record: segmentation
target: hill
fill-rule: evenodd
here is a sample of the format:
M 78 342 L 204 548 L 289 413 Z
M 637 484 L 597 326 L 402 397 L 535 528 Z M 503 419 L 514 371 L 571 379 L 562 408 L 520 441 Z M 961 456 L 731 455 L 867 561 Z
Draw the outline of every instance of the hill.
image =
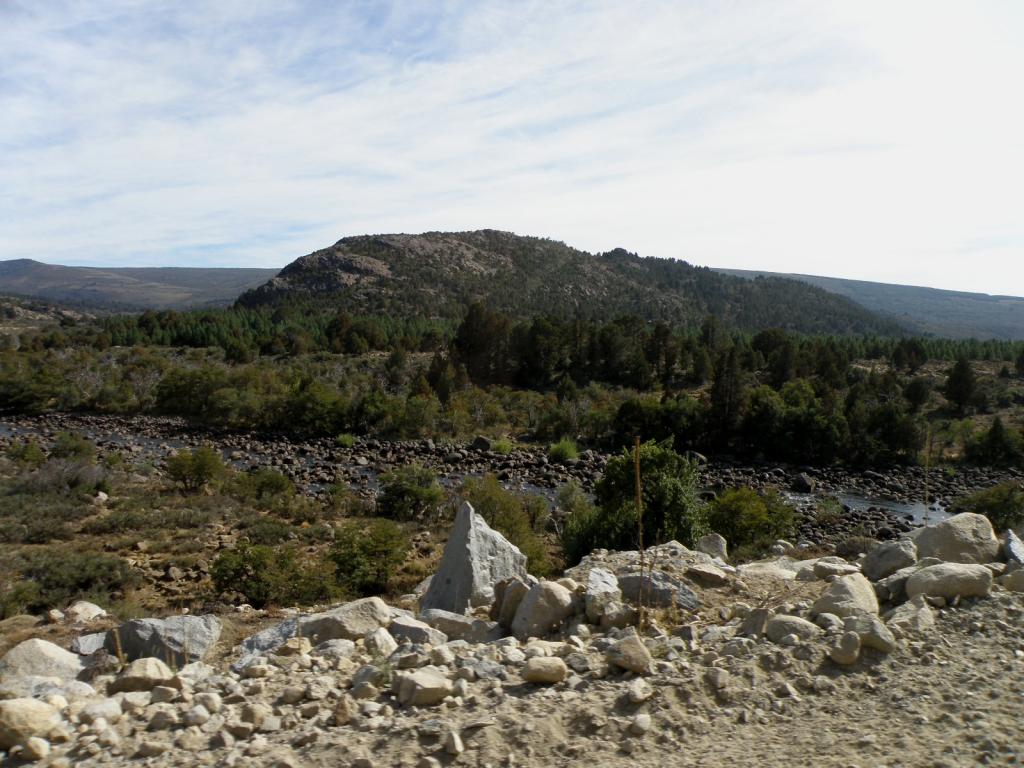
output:
M 513 318 L 542 314 L 607 320 L 626 313 L 695 327 L 707 314 L 714 314 L 732 326 L 742 328 L 778 327 L 806 333 L 901 333 L 899 324 L 871 313 L 847 299 L 797 281 L 772 277 L 750 281 L 672 259 L 644 258 L 620 248 L 600 255 L 584 252 L 560 242 L 491 230 L 473 232 L 376 235 L 343 238 L 333 245 L 298 259 L 261 287 L 243 294 L 238 303 L 246 308 L 304 301 L 314 304 L 340 306 L 352 313 L 386 313 L 397 315 L 457 316 L 467 304 L 478 299 Z
M 715 269 L 720 273 L 752 279 L 779 277 L 798 280 L 850 299 L 867 309 L 890 318 L 914 333 L 949 338 L 963 338 L 1024 340 L 1024 297 L 1003 296 L 807 275 L 727 269 Z
M 106 268 L 78 267 L 46 264 L 27 259 L 0 261 L 0 293 L 42 298 L 52 301 L 96 308 L 137 309 L 180 309 L 229 305 L 244 291 L 259 285 L 276 274 L 276 270 L 263 269 L 199 268 Z

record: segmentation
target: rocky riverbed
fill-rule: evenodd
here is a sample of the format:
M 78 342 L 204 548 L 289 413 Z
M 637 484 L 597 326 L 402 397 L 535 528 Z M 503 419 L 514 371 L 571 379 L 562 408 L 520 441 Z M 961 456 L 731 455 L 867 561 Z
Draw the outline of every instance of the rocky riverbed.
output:
M 445 487 L 457 488 L 466 477 L 493 473 L 510 490 L 541 494 L 553 501 L 557 487 L 576 481 L 585 491 L 591 491 L 610 455 L 596 450 L 582 450 L 578 459 L 562 463 L 551 462 L 542 446 L 520 446 L 507 453 L 495 452 L 489 439 L 480 437 L 471 442 L 393 441 L 357 438 L 350 448 L 329 439 L 295 440 L 280 436 L 195 429 L 179 418 L 142 416 L 126 417 L 53 413 L 37 416 L 6 416 L 0 423 L 0 443 L 30 435 L 49 440 L 62 431 L 80 432 L 104 450 L 123 452 L 137 461 L 160 465 L 170 454 L 184 447 L 212 444 L 229 462 L 242 469 L 265 467 L 276 469 L 290 477 L 303 492 L 311 496 L 323 495 L 338 482 L 351 487 L 358 495 L 371 500 L 376 494 L 381 473 L 415 462 L 434 470 Z M 800 513 L 799 538 L 812 544 L 833 543 L 851 535 L 864 535 L 885 540 L 923 523 L 926 512 L 939 518 L 944 507 L 963 495 L 1007 479 L 1024 477 L 1020 471 L 958 466 L 938 468 L 905 467 L 860 471 L 839 467 L 798 467 L 773 464 L 754 465 L 726 459 L 712 459 L 701 466 L 701 482 L 708 496 L 730 487 L 777 488 L 787 491 Z M 821 522 L 813 512 L 820 496 L 837 496 L 843 500 L 843 514 Z

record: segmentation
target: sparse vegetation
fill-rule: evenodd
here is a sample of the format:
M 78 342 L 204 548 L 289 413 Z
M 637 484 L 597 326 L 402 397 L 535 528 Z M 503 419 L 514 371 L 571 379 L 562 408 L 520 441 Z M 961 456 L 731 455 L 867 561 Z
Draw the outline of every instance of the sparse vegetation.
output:
M 985 515 L 992 523 L 995 530 L 1000 531 L 1017 527 L 1024 523 L 1024 487 L 1018 482 L 1009 481 L 977 492 L 961 499 L 951 506 L 950 511 L 957 513 L 964 512 L 972 512 Z

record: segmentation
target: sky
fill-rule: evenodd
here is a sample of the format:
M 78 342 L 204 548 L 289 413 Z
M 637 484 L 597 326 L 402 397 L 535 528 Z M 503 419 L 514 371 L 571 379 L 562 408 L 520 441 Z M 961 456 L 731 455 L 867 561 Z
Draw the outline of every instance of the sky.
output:
M 413 1 L 189 0 L 0 0 L 0 259 L 30 258 L 53 263 L 113 266 L 279 266 L 352 234 L 493 229 L 552 238 L 595 253 L 621 247 L 642 255 L 678 258 L 700 265 L 804 273 L 1024 296 L 1024 45 L 1024 4 L 1016 0 L 673 0 Z

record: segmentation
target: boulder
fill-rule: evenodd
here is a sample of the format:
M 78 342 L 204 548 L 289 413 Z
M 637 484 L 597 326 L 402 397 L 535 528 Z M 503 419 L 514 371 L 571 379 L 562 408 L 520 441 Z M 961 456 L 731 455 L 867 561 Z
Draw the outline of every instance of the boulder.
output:
M 717 533 L 709 533 L 699 539 L 696 544 L 696 550 L 720 559 L 724 562 L 728 562 L 728 549 L 726 539 Z
M 130 662 L 111 683 L 108 688 L 109 693 L 140 691 L 149 691 L 158 686 L 168 686 L 173 679 L 175 675 L 162 661 L 156 658 L 146 657 Z
M 99 606 L 87 601 L 80 600 L 75 602 L 65 610 L 65 616 L 71 621 L 77 623 L 86 623 L 95 619 L 106 616 L 107 612 Z
M 1012 592 L 1024 592 L 1024 569 L 1018 569 L 1004 576 L 999 579 L 1000 584 L 1006 589 Z
M 5 654 L 0 660 L 0 679 L 25 676 L 33 676 L 72 680 L 76 679 L 85 666 L 78 655 L 65 650 L 50 642 L 35 637 L 20 643 Z
M 72 652 L 76 653 L 83 656 L 90 656 L 105 647 L 107 636 L 107 632 L 97 632 L 78 636 L 72 640 L 71 647 Z
M 445 644 L 449 640 L 444 633 L 432 627 L 428 624 L 413 618 L 400 616 L 393 619 L 387 630 L 398 642 L 408 642 L 414 644 L 428 644 L 436 646 Z
M 566 678 L 568 671 L 566 664 L 561 658 L 536 656 L 527 660 L 522 675 L 524 681 L 539 684 L 551 684 L 561 682 Z
M 563 621 L 573 613 L 573 594 L 562 586 L 554 582 L 540 581 L 529 590 L 519 605 L 511 625 L 511 632 L 521 640 L 531 637 L 542 637 L 558 629 Z
M 473 607 L 490 604 L 494 598 L 494 585 L 499 581 L 513 576 L 526 577 L 526 556 L 497 531 L 492 530 L 468 502 L 464 502 L 457 515 L 439 567 L 421 601 L 420 608 L 424 610 L 433 608 L 462 613 Z
M 1003 535 L 1002 548 L 1003 558 L 1009 563 L 1015 563 L 1024 565 L 1024 541 L 1011 529 L 1007 529 Z
M 387 604 L 376 596 L 349 602 L 328 611 L 299 618 L 297 633 L 304 637 L 309 637 L 315 644 L 334 639 L 358 640 L 379 627 L 388 627 L 392 620 L 392 613 Z
M 829 556 L 818 559 L 812 566 L 812 572 L 815 578 L 823 580 L 833 577 L 838 577 L 860 572 L 862 570 L 856 565 L 852 564 L 837 556 Z M 800 580 L 800 574 L 798 573 L 798 580 Z
M 391 633 L 386 629 L 379 627 L 367 635 L 364 642 L 366 650 L 371 656 L 382 658 L 388 658 L 398 647 L 398 643 Z
M 1000 552 L 1000 544 L 987 517 L 973 513 L 962 513 L 920 530 L 916 537 L 916 544 L 919 557 L 935 557 L 945 562 L 971 564 L 981 564 L 996 561 Z
M 844 632 L 835 642 L 829 650 L 829 657 L 835 663 L 844 666 L 848 666 L 854 664 L 858 660 L 860 652 L 860 636 L 855 632 L 851 631 L 849 632 Z
M 863 574 L 857 573 L 838 578 L 832 582 L 822 595 L 811 607 L 811 614 L 832 613 L 842 618 L 859 614 L 878 614 L 879 608 L 878 601 L 873 587 Z
M 63 679 L 28 675 L 5 677 L 0 684 L 0 699 L 15 698 L 32 698 L 44 700 L 51 696 L 60 696 L 69 701 L 89 698 L 96 695 L 96 691 L 90 684 L 77 680 Z
M 687 567 L 685 573 L 686 577 L 697 584 L 706 587 L 716 587 L 728 584 L 729 578 L 726 572 L 714 565 L 702 563 L 697 563 Z
M 816 488 L 816 480 L 808 474 L 801 472 L 794 477 L 791 486 L 791 490 L 797 493 L 813 493 Z
M 844 628 L 846 632 L 855 632 L 858 636 L 861 647 L 873 648 L 884 653 L 890 653 L 897 649 L 897 641 L 893 634 L 877 616 L 863 614 L 847 617 L 844 621 Z
M 491 609 L 491 618 L 497 621 L 502 627 L 510 628 L 522 599 L 526 596 L 531 587 L 531 583 L 517 577 L 513 577 L 497 583 L 495 594 L 495 601 Z
M 700 606 L 700 600 L 690 587 L 681 579 L 661 571 L 645 572 L 642 577 L 639 572 L 619 574 L 618 583 L 624 599 L 639 605 L 641 596 L 645 607 L 674 608 L 687 611 L 696 611 Z
M 439 704 L 453 692 L 453 684 L 441 669 L 427 666 L 412 672 L 395 674 L 393 686 L 400 704 L 408 706 L 429 706 Z
M 113 655 L 123 655 L 128 661 L 149 657 L 167 660 L 179 666 L 195 661 L 201 661 L 221 636 L 221 624 L 219 620 L 213 615 L 198 616 L 181 615 L 162 619 L 151 618 L 132 620 L 108 632 L 103 647 Z
M 15 746 L 24 745 L 29 739 L 38 737 L 47 738 L 53 729 L 59 725 L 61 719 L 58 710 L 49 704 L 31 698 L 17 698 L 0 701 L 0 749 L 8 750 Z
M 587 577 L 587 585 L 584 599 L 587 618 L 590 623 L 595 624 L 599 623 L 609 605 L 620 601 L 622 596 L 617 579 L 614 574 L 604 568 L 592 568 Z
M 918 554 L 916 543 L 909 539 L 902 539 L 881 544 L 869 551 L 861 565 L 861 569 L 865 576 L 872 581 L 878 581 L 887 577 L 904 568 L 912 566 L 917 562 Z
M 437 609 L 428 609 L 420 613 L 420 619 L 427 624 L 443 633 L 450 639 L 462 639 L 472 631 L 475 620 L 471 617 L 458 613 Z
M 776 615 L 767 622 L 766 629 L 767 637 L 773 642 L 778 643 L 784 637 L 788 635 L 795 635 L 802 640 L 810 640 L 823 635 L 823 630 L 814 624 L 797 616 L 785 615 Z
M 634 630 L 630 630 L 624 637 L 618 640 L 609 647 L 606 652 L 606 657 L 610 664 L 635 674 L 646 675 L 651 673 L 653 660 L 648 650 Z
M 737 631 L 737 636 L 746 637 L 750 636 L 759 637 L 766 633 L 768 623 L 771 619 L 773 615 L 771 609 L 765 608 L 755 608 L 750 610 Z
M 906 592 L 911 599 L 919 595 L 949 599 L 957 597 L 977 597 L 986 596 L 990 591 L 993 580 L 992 571 L 981 564 L 942 563 L 917 570 L 907 579 Z
M 924 595 L 918 595 L 888 613 L 886 619 L 888 625 L 904 631 L 923 631 L 929 629 L 935 625 L 935 612 L 928 603 Z

